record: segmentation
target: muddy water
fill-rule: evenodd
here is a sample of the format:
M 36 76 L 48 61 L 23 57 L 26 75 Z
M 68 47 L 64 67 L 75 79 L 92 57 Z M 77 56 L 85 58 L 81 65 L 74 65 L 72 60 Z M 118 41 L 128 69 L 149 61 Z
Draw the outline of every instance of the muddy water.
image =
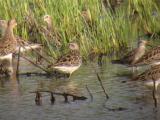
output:
M 71 76 L 70 80 L 48 78 L 44 76 L 29 76 L 29 77 L 22 75 L 19 76 L 19 82 L 15 78 L 10 80 L 1 78 L 0 83 L 0 120 L 159 120 L 160 118 L 159 109 L 155 110 L 153 104 L 152 95 L 152 91 L 146 87 L 140 82 L 130 82 L 129 77 L 123 74 L 128 73 L 129 69 L 123 66 L 119 65 L 112 65 L 107 61 L 102 68 L 94 64 L 95 68 L 99 73 L 101 77 L 105 88 L 108 93 L 110 98 L 106 101 L 105 95 L 103 93 L 93 69 L 92 65 L 84 65 L 77 71 Z M 46 93 L 42 94 L 42 105 L 40 106 L 35 105 L 35 94 L 30 93 L 30 91 L 34 91 L 38 89 L 41 90 L 51 90 L 61 92 L 67 92 L 78 95 L 83 95 L 89 98 L 85 101 L 77 101 L 73 102 L 71 99 L 69 103 L 64 103 L 64 98 L 56 95 L 56 100 L 54 105 L 51 105 L 50 100 L 50 96 Z M 28 63 L 22 60 L 21 63 L 20 71 L 27 72 L 31 72 L 40 71 Z M 86 89 L 86 84 L 94 96 L 92 101 Z M 158 108 L 160 105 L 158 103 Z

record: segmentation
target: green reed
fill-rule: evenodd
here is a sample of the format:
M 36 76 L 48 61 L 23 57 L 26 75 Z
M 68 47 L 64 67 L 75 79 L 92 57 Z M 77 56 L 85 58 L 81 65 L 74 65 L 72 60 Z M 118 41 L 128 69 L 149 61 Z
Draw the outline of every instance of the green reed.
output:
M 75 41 L 79 43 L 80 45 L 82 55 L 86 58 L 90 53 L 94 52 L 95 54 L 102 53 L 110 53 L 114 51 L 118 51 L 129 44 L 136 40 L 137 40 L 138 36 L 145 34 L 147 32 L 145 31 L 154 33 L 159 31 L 160 26 L 159 21 L 159 11 L 158 2 L 155 0 L 124 0 L 123 4 L 117 7 L 115 4 L 115 10 L 111 10 L 111 5 L 108 5 L 108 7 L 104 6 L 102 0 L 0 0 L 0 10 L 1 8 L 0 17 L 2 19 L 7 19 L 16 18 L 19 24 L 18 25 L 16 33 L 26 39 L 33 41 L 40 42 L 46 46 L 46 50 L 51 56 L 56 57 L 62 52 L 55 49 L 52 44 L 48 43 L 46 39 L 43 35 L 38 32 L 41 26 L 46 24 L 42 21 L 42 17 L 46 14 L 51 15 L 53 20 L 53 25 L 60 34 L 62 39 L 63 47 L 66 47 L 68 42 Z M 81 13 L 86 8 L 91 18 L 89 22 L 85 19 Z M 33 32 L 34 32 L 33 36 L 29 36 L 29 28 L 33 25 L 34 27 Z M 27 19 L 27 16 L 30 16 L 30 19 Z M 111 0 L 105 0 L 109 2 Z

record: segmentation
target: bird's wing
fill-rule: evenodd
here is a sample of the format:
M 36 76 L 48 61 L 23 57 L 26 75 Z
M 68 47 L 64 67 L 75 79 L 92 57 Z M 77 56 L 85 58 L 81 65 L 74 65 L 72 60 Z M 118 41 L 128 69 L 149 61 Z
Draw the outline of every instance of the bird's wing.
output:
M 17 43 L 17 42 L 9 39 L 5 40 L 1 39 L 0 42 L 0 56 L 2 56 L 6 55 L 10 53 L 14 53 L 16 51 Z
M 149 69 L 145 71 L 139 75 L 132 79 L 135 80 L 139 80 L 143 81 L 148 80 L 156 80 L 160 78 L 160 65 L 156 65 L 158 66 L 152 67 Z
M 136 62 L 135 61 L 135 65 L 139 65 L 148 64 L 155 62 L 160 61 L 160 46 L 159 46 L 155 48 L 153 48 L 153 49 L 149 51 L 145 54 Z
M 62 56 L 55 62 L 54 66 L 61 66 L 65 65 L 66 66 L 70 66 L 79 64 L 80 59 L 78 55 L 72 54 L 70 51 L 69 53 Z
M 123 58 L 120 59 L 130 64 L 131 62 L 132 64 L 132 60 L 133 61 L 138 50 L 137 49 L 137 48 L 134 49 L 126 54 Z

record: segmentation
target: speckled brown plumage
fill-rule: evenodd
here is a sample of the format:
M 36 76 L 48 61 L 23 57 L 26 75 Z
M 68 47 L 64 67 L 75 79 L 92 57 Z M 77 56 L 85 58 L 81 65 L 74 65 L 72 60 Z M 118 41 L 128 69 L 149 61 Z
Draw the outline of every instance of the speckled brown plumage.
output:
M 62 46 L 61 41 L 61 36 L 59 32 L 54 28 L 56 27 L 53 27 L 52 23 L 52 19 L 50 15 L 45 15 L 43 18 L 44 22 L 48 23 L 47 24 L 47 26 L 43 27 L 41 31 L 42 31 L 44 35 L 50 43 L 51 42 L 53 41 L 55 46 L 58 48 Z
M 56 63 L 55 62 L 54 66 L 75 66 L 80 64 L 81 63 L 81 59 L 79 51 L 70 51 L 70 52 L 65 55 L 64 55 L 59 58 L 58 59 Z
M 70 50 L 67 54 L 63 55 L 57 59 L 57 60 L 52 66 L 52 68 L 62 72 L 71 74 L 81 66 L 82 62 L 82 60 L 80 54 L 79 48 L 77 44 L 75 43 L 70 43 L 69 46 Z
M 152 49 L 145 54 L 136 62 L 135 61 L 135 65 L 141 65 L 152 64 L 156 64 L 154 63 L 160 62 L 160 46 L 157 47 Z
M 10 20 L 8 23 L 8 25 L 4 35 L 0 40 L 0 56 L 4 56 L 11 53 L 15 53 L 13 52 L 15 51 L 17 46 L 17 42 L 15 38 L 13 33 L 13 29 L 17 24 L 15 20 Z
M 154 66 L 147 70 L 137 76 L 132 79 L 135 80 L 142 80 L 143 81 L 155 79 L 154 80 L 160 79 L 160 65 L 155 65 L 157 66 Z
M 19 52 L 19 47 L 21 47 L 21 52 L 26 51 L 32 49 L 42 48 L 41 47 L 41 45 L 40 44 L 32 43 L 26 40 L 21 37 L 15 35 L 15 38 L 17 42 L 16 54 L 17 53 Z M 7 20 L 0 20 L 0 24 L 1 36 L 3 37 L 5 34 L 5 32 L 7 28 L 7 24 L 8 24 Z
M 127 54 L 125 56 L 118 60 L 112 60 L 112 63 L 118 64 L 133 65 L 134 65 L 136 61 L 140 59 L 145 53 L 145 47 L 147 43 L 147 41 L 143 40 L 141 40 L 138 45 L 138 47 L 134 49 Z

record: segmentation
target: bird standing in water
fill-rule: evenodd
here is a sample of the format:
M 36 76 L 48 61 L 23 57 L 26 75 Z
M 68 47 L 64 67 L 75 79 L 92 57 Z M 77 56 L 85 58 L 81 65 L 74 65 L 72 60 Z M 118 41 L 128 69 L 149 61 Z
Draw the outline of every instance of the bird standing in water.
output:
M 69 74 L 69 76 L 81 66 L 82 62 L 81 56 L 80 53 L 79 47 L 77 43 L 69 43 L 69 47 L 70 51 L 66 54 L 65 54 L 58 58 L 56 62 L 52 65 L 52 68 L 63 73 L 65 73 Z
M 15 19 L 11 19 L 13 20 L 8 21 L 7 27 L 5 31 L 4 35 L 0 40 L 0 62 L 2 63 L 0 68 L 1 72 L 0 70 L 1 74 L 5 73 L 3 74 L 10 76 L 13 74 L 12 59 L 12 55 L 16 50 L 17 45 L 17 41 L 13 33 L 13 29 L 14 29 L 16 25 L 17 27 L 17 23 Z M 7 64 L 4 64 L 5 63 Z
M 145 54 L 146 46 L 148 43 L 146 40 L 140 40 L 138 44 L 138 47 L 134 49 L 127 54 L 123 57 L 117 60 L 112 60 L 112 63 L 115 64 L 120 64 L 130 66 L 134 66 L 137 61 Z

